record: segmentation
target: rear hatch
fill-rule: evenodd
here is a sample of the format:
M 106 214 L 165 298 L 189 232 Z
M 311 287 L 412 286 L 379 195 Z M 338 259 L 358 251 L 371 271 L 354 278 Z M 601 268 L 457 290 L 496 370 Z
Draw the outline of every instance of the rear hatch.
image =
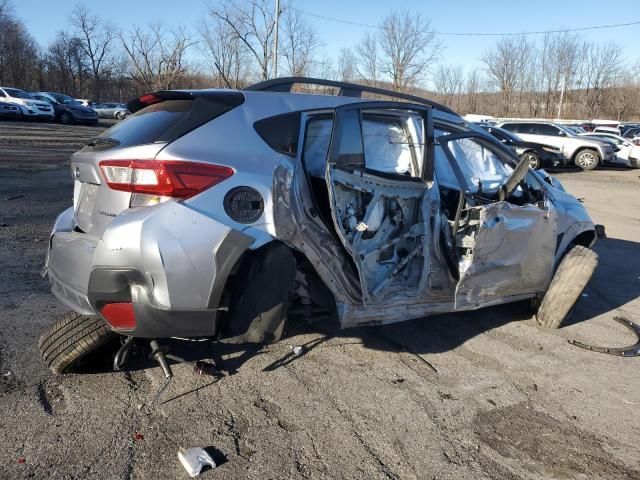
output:
M 104 171 L 100 167 L 101 162 L 113 161 L 117 162 L 134 161 L 138 164 L 153 161 L 159 152 L 168 144 L 207 122 L 216 118 L 243 103 L 244 97 L 240 92 L 202 91 L 187 92 L 179 91 L 167 91 L 146 94 L 130 102 L 128 106 L 133 114 L 92 140 L 71 158 L 71 172 L 75 180 L 74 191 L 74 215 L 78 229 L 88 234 L 100 236 L 114 217 L 131 206 L 137 194 L 112 188 L 107 185 Z

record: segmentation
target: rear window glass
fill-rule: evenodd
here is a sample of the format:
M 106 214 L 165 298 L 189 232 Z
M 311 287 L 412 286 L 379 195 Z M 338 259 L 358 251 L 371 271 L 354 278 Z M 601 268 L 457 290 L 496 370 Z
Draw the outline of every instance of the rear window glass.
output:
M 156 142 L 160 140 L 165 132 L 185 118 L 189 112 L 194 102 L 191 100 L 170 100 L 151 105 L 145 108 L 128 117 L 125 121 L 120 122 L 104 132 L 100 137 L 116 140 L 120 146 L 127 146 L 147 144 Z
M 272 148 L 278 152 L 293 156 L 297 154 L 297 145 L 300 128 L 301 117 L 300 112 L 294 112 L 264 119 L 255 123 L 254 127 L 263 140 Z

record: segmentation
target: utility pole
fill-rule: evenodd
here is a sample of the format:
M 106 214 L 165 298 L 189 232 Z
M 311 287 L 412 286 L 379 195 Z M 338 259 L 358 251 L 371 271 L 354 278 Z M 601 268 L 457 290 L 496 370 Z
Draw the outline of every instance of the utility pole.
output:
M 279 27 L 280 5 L 280 0 L 276 0 L 275 21 L 275 27 L 274 44 L 273 51 L 274 49 L 273 62 L 273 78 L 278 78 L 278 41 Z
M 560 99 L 558 107 L 557 119 L 560 121 L 563 104 L 564 96 L 566 85 L 566 74 L 563 78 L 563 80 L 561 90 Z

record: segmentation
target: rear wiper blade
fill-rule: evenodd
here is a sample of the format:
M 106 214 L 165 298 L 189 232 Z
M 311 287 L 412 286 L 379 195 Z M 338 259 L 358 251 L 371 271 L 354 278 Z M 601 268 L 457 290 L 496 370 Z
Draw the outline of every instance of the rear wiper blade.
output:
M 99 146 L 110 145 L 115 146 L 120 144 L 120 141 L 116 139 L 108 137 L 97 137 L 90 139 L 88 143 L 85 145 L 90 146 Z

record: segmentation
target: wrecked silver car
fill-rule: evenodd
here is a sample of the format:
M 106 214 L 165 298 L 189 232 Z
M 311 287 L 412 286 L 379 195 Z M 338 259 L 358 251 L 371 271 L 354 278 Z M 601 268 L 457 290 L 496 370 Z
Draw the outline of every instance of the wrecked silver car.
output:
M 40 348 L 48 367 L 59 373 L 117 333 L 131 338 L 211 337 L 228 342 L 270 342 L 281 338 L 288 318 L 337 318 L 342 327 L 382 324 L 530 299 L 540 324 L 557 328 L 575 304 L 597 265 L 597 256 L 590 248 L 596 239 L 595 227 L 583 206 L 543 171 L 533 171 L 505 146 L 446 107 L 426 99 L 363 86 L 316 79 L 290 78 L 262 82 L 243 91 L 221 90 L 163 91 L 143 95 L 127 104 L 132 114 L 71 156 L 71 170 L 75 183 L 73 206 L 59 215 L 51 234 L 45 269 L 54 295 L 73 311 L 41 335 Z M 337 96 L 291 93 L 296 84 L 318 93 L 311 85 L 336 89 Z M 362 93 L 393 97 L 394 101 L 363 99 Z

